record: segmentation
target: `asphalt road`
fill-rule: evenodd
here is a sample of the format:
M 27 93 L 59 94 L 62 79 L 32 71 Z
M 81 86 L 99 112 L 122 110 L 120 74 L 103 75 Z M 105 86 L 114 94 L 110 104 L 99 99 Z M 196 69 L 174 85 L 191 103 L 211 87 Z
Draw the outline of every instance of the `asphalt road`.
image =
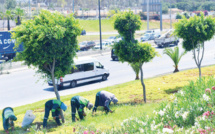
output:
M 53 87 L 48 86 L 46 82 L 39 75 L 35 74 L 35 70 L 31 69 L 27 69 L 22 71 L 16 72 L 6 75 L 0 75 L 0 110 L 7 106 L 13 107 L 32 103 L 41 100 L 50 98 L 55 97 L 54 90 L 53 92 Z M 74 88 L 70 88 L 66 87 L 65 89 L 60 91 L 60 95 L 65 95 L 97 89 L 118 84 L 134 80 L 135 79 L 135 75 L 133 71 L 130 66 L 126 63 L 121 63 L 117 61 L 112 61 L 109 54 L 104 56 L 94 57 L 103 64 L 105 68 L 108 68 L 110 72 L 110 76 L 107 81 L 100 81 L 88 83 L 83 85 L 79 85 L 78 87 Z M 164 49 L 156 48 L 156 50 L 160 53 L 161 57 L 156 57 L 150 62 L 143 65 L 144 77 L 145 78 L 153 77 L 159 75 L 167 73 L 171 73 L 174 69 L 173 64 L 171 60 L 168 56 L 162 54 Z M 213 39 L 206 43 L 206 47 L 205 54 L 203 61 L 202 66 L 215 64 L 215 39 Z M 196 67 L 194 60 L 191 58 L 193 57 L 191 52 L 188 52 L 181 60 L 179 64 L 179 70 L 182 70 Z M 181 45 L 179 45 L 181 50 L 182 50 Z

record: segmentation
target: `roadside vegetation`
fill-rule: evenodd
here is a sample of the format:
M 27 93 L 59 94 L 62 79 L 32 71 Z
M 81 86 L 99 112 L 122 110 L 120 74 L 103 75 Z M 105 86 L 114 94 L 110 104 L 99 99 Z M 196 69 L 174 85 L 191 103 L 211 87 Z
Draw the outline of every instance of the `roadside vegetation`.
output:
M 61 97 L 61 100 L 69 106 L 67 111 L 64 113 L 65 117 L 65 124 L 59 127 L 57 127 L 54 121 L 50 116 L 49 119 L 48 128 L 47 132 L 55 134 L 64 133 L 72 133 L 73 131 L 82 133 L 87 130 L 94 131 L 94 132 L 98 129 L 99 133 L 104 132 L 108 132 L 112 131 L 117 132 L 127 132 L 132 133 L 133 127 L 126 127 L 125 131 L 121 126 L 123 122 L 136 123 L 133 121 L 137 117 L 139 122 L 142 121 L 146 122 L 146 119 L 153 119 L 156 114 L 152 112 L 157 109 L 161 106 L 161 110 L 167 105 L 165 104 L 161 105 L 163 101 L 169 102 L 173 102 L 175 98 L 175 93 L 179 91 L 179 90 L 183 90 L 184 94 L 188 93 L 190 81 L 196 81 L 198 78 L 198 69 L 193 69 L 191 70 L 183 71 L 176 73 L 149 79 L 145 79 L 146 90 L 147 100 L 147 104 L 143 102 L 142 87 L 140 81 L 133 81 L 118 85 L 113 86 L 91 91 L 79 93 Z M 115 105 L 111 105 L 111 109 L 115 110 L 115 113 L 106 115 L 103 109 L 98 109 L 97 115 L 92 115 L 92 111 L 86 110 L 87 116 L 85 120 L 72 123 L 71 119 L 70 100 L 72 96 L 79 95 L 89 99 L 93 104 L 95 100 L 95 94 L 101 90 L 105 90 L 111 92 L 115 94 L 119 100 L 119 104 Z M 44 114 L 44 105 L 47 100 L 44 100 L 36 103 L 14 108 L 15 114 L 18 119 L 15 123 L 15 133 L 23 133 L 27 132 L 32 133 L 42 133 L 46 130 L 37 130 L 37 123 L 42 123 L 43 118 Z M 26 128 L 20 129 L 21 125 L 25 112 L 30 109 L 33 110 L 36 117 L 35 121 L 28 129 Z M 209 84 L 206 79 L 202 84 L 203 85 L 197 83 L 193 89 L 199 89 L 198 92 L 202 94 L 193 94 L 194 101 L 203 94 L 206 87 L 210 88 L 215 84 L 214 79 L 210 79 Z M 215 73 L 215 66 L 210 66 L 202 68 L 202 73 L 204 77 L 209 76 L 213 76 Z M 2 119 L 0 116 L 0 133 L 3 133 L 2 123 Z M 201 115 L 205 110 L 209 110 L 205 104 L 204 106 L 204 111 L 200 112 L 194 116 Z M 186 125 L 187 127 L 191 127 L 192 123 L 187 124 L 182 122 L 182 125 Z M 155 125 L 157 125 L 158 121 L 163 118 L 159 118 L 155 121 Z M 186 102 L 184 106 L 189 106 L 190 102 Z M 140 128 L 137 129 L 133 132 L 140 132 Z M 165 116 L 165 121 L 168 121 L 167 114 Z M 173 114 L 170 114 L 170 119 L 173 118 Z M 182 107 L 182 101 L 178 106 Z M 188 97 L 190 93 L 185 96 Z M 169 124 L 171 128 L 174 127 Z M 142 118 L 148 116 L 148 118 Z M 197 92 L 196 90 L 192 92 Z M 191 104 L 195 104 L 194 102 Z

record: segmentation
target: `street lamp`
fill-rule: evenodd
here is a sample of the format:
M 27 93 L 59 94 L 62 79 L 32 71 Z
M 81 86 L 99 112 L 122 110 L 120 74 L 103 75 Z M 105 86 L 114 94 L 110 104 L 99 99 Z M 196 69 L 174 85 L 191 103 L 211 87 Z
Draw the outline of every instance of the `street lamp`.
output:
M 102 41 L 101 28 L 101 21 L 100 8 L 100 0 L 98 0 L 99 12 L 99 21 L 100 35 L 100 50 L 102 50 Z

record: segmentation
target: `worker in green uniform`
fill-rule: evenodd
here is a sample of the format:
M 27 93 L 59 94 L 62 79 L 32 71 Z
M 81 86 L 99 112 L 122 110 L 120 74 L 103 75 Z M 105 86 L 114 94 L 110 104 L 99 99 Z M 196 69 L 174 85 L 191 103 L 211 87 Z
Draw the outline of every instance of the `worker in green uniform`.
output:
M 49 115 L 50 111 L 52 111 L 52 116 L 56 122 L 58 124 L 56 125 L 61 125 L 61 124 L 59 119 L 61 118 L 60 113 L 61 108 L 63 111 L 66 111 L 67 107 L 64 103 L 59 100 L 50 100 L 46 102 L 45 105 L 45 113 L 43 123 L 43 127 L 46 128 L 47 126 L 47 122 Z
M 3 109 L 2 115 L 3 123 L 3 127 L 6 133 L 9 134 L 9 130 L 8 132 L 9 127 L 11 127 L 13 131 L 14 129 L 14 125 L 13 121 L 16 121 L 17 120 L 16 116 L 15 116 L 12 108 L 11 107 L 7 107 Z
M 90 110 L 93 106 L 93 104 L 89 102 L 90 101 L 84 98 L 85 97 L 78 96 L 74 96 L 73 98 L 72 96 L 71 103 L 71 107 L 72 117 L 72 121 L 75 122 L 75 118 L 76 110 L 77 109 L 79 116 L 82 121 L 84 115 L 85 117 L 86 115 L 84 111 L 84 107 L 86 107 Z
M 95 105 L 93 109 L 93 112 L 96 112 L 98 106 L 103 106 L 107 114 L 109 112 L 113 113 L 112 112 L 114 111 L 110 110 L 109 106 L 112 101 L 115 105 L 118 101 L 118 100 L 115 96 L 115 95 L 109 92 L 105 91 L 101 91 L 97 93 L 96 96 Z

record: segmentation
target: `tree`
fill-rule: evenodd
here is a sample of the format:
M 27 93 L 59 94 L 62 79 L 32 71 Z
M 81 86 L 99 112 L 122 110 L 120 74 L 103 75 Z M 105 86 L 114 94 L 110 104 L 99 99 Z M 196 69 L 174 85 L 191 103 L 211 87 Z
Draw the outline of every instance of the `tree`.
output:
M 20 8 L 16 8 L 14 12 L 17 18 L 16 19 L 16 25 L 20 25 L 21 23 L 21 17 L 24 16 L 24 10 Z
M 6 10 L 5 17 L 7 18 L 7 22 L 8 30 L 10 30 L 10 20 L 13 19 L 14 15 L 12 11 L 13 10 Z
M 201 65 L 203 58 L 204 54 L 205 44 L 204 42 L 210 40 L 213 36 L 215 33 L 215 19 L 210 16 L 205 17 L 202 12 L 201 15 L 202 16 L 197 16 L 191 17 L 188 19 L 184 17 L 182 17 L 184 18 L 175 24 L 175 29 L 174 34 L 183 39 L 183 48 L 187 51 L 192 51 L 193 53 L 194 59 L 197 66 L 199 70 L 199 76 L 201 79 Z
M 5 4 L 5 8 L 8 9 L 12 10 L 15 9 L 16 5 L 16 0 L 6 0 Z
M 158 54 L 155 52 L 155 48 L 151 47 L 151 44 L 145 43 L 138 43 L 138 41 L 134 39 L 134 35 L 135 31 L 140 29 L 141 23 L 140 16 L 138 15 L 133 15 L 135 14 L 131 11 L 127 11 L 129 12 L 121 12 L 115 15 L 114 18 L 114 27 L 123 38 L 123 40 L 119 41 L 120 42 L 114 44 L 113 48 L 115 49 L 114 53 L 118 56 L 120 61 L 123 62 L 127 62 L 132 65 L 138 66 L 139 69 L 141 73 L 141 82 L 143 89 L 143 93 L 145 104 L 146 102 L 146 96 L 145 85 L 143 79 L 143 72 L 142 67 L 144 63 L 148 62 L 156 56 Z
M 76 54 L 76 50 L 78 49 L 77 40 L 77 36 L 81 34 L 81 30 L 78 22 L 72 15 L 64 17 L 63 15 L 58 12 L 51 13 L 45 10 L 41 10 L 40 14 L 33 19 L 35 20 L 28 20 L 24 22 L 19 26 L 17 26 L 12 34 L 12 38 L 16 39 L 16 46 L 17 48 L 22 41 L 25 49 L 22 53 L 23 59 L 28 66 L 33 66 L 38 68 L 37 73 L 42 74 L 43 78 L 51 78 L 53 83 L 55 94 L 57 99 L 60 100 L 60 96 L 55 82 L 55 78 L 59 79 L 61 76 L 63 77 L 71 71 L 71 66 L 73 62 L 73 58 L 74 58 Z M 61 111 L 62 118 L 63 116 Z
M 186 53 L 186 51 L 185 51 L 180 54 L 179 53 L 179 48 L 177 47 L 175 47 L 174 50 L 170 48 L 165 48 L 165 49 L 163 53 L 167 55 L 171 58 L 174 63 L 174 65 L 175 69 L 173 73 L 178 72 L 179 72 L 178 67 L 179 62 L 183 55 L 184 56 Z

